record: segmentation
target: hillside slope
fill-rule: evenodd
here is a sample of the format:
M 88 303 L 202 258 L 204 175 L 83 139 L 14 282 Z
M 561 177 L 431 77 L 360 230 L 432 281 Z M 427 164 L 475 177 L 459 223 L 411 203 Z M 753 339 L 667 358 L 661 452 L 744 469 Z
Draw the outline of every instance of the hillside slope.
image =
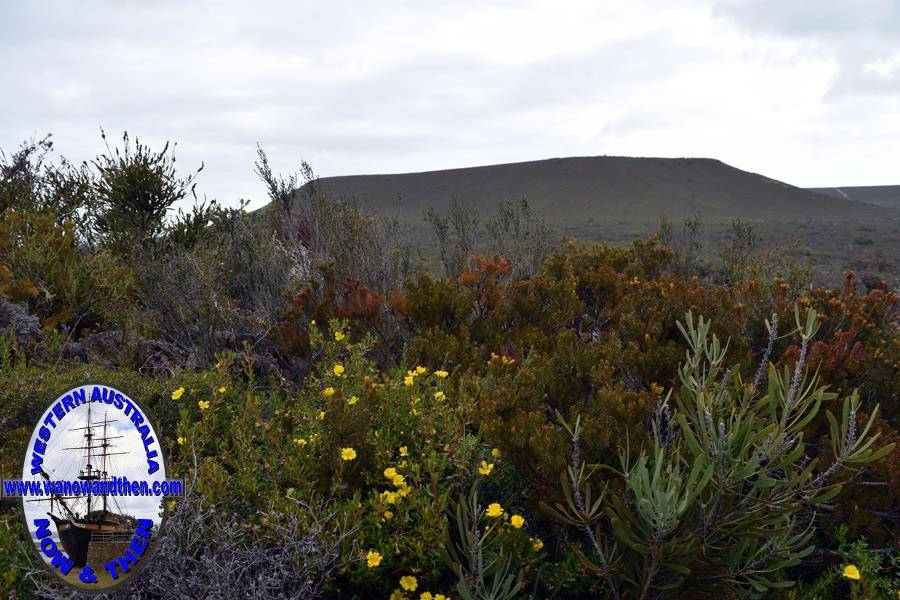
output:
M 811 192 L 829 195 L 833 197 L 846 199 L 857 202 L 866 203 L 896 209 L 900 209 L 900 185 L 887 185 L 885 186 L 850 186 L 834 188 L 807 188 Z
M 884 209 L 857 203 L 841 197 L 802 189 L 756 174 L 740 170 L 717 160 L 692 158 L 642 158 L 603 156 L 568 158 L 404 174 L 347 176 L 323 178 L 319 184 L 330 194 L 354 196 L 375 212 L 400 209 L 402 213 L 416 221 L 428 207 L 445 209 L 454 196 L 464 204 L 489 209 L 502 200 L 527 197 L 534 208 L 551 223 L 565 225 L 574 219 L 619 220 L 633 222 L 656 220 L 662 213 L 674 219 L 701 213 L 704 220 L 717 221 L 739 217 L 754 220 L 866 220 L 876 216 Z

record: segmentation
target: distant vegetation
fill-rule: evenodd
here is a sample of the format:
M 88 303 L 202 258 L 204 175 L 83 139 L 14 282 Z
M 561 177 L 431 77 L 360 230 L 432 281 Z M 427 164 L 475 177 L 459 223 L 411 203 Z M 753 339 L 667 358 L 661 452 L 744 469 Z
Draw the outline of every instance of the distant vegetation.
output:
M 436 263 L 430 229 L 422 217 L 432 210 L 448 213 L 453 205 L 491 217 L 500 203 L 527 198 L 533 215 L 545 222 L 558 238 L 627 245 L 635 238 L 648 237 L 657 231 L 661 220 L 670 221 L 677 230 L 685 220 L 701 223 L 696 240 L 700 259 L 714 262 L 721 258 L 720 247 L 732 242 L 734 219 L 753 227 L 761 246 L 775 254 L 786 248 L 796 263 L 810 266 L 813 282 L 836 285 L 845 269 L 853 269 L 868 279 L 886 279 L 896 285 L 900 274 L 900 186 L 873 188 L 845 188 L 852 198 L 833 189 L 805 190 L 708 159 L 675 159 L 602 156 L 569 158 L 419 173 L 322 178 L 317 185 L 329 195 L 357 198 L 360 204 L 375 214 L 397 214 L 409 237 L 422 247 L 430 266 Z M 873 243 L 856 243 L 859 238 L 871 239 Z
M 716 240 L 705 217 L 672 221 L 651 215 L 653 234 L 616 245 L 565 238 L 537 202 L 502 199 L 488 210 L 461 199 L 425 210 L 412 240 L 408 222 L 388 209 L 373 215 L 351 198 L 333 195 L 304 163 L 298 175 L 275 175 L 262 149 L 255 165 L 272 203 L 256 213 L 197 200 L 191 210 L 173 211 L 174 203 L 194 196 L 200 171 L 177 173 L 171 146 L 154 151 L 128 135 L 82 166 L 52 159 L 49 137 L 0 156 L 0 470 L 17 474 L 33 424 L 52 398 L 84 381 L 104 382 L 130 393 L 155 418 L 172 472 L 188 481 L 189 493 L 176 502 L 154 564 L 141 573 L 139 597 L 457 598 L 894 597 L 898 583 L 900 318 L 897 292 L 887 280 L 846 270 L 835 285 L 814 285 L 802 254 L 789 244 L 772 246 L 765 226 L 737 213 Z M 46 577 L 25 539 L 19 504 L 4 500 L 0 507 L 0 595 L 65 597 Z M 879 228 L 853 235 L 878 238 Z

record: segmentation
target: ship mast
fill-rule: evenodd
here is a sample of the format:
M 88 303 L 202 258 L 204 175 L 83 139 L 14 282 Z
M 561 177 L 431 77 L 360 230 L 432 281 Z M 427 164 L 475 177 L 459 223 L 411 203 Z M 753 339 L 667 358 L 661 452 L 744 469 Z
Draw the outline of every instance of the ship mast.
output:
M 107 434 L 108 416 L 108 410 L 104 414 L 102 445 L 103 452 L 102 459 L 101 476 L 104 482 L 108 480 L 107 465 L 107 457 L 108 453 L 107 450 L 109 446 Z M 104 515 L 107 511 L 107 496 L 104 492 L 102 496 Z
M 87 422 L 87 426 L 85 434 L 86 442 L 86 462 L 87 476 L 80 476 L 81 480 L 89 479 L 93 479 L 92 473 L 91 454 L 93 433 L 91 417 L 91 403 L 88 404 Z M 91 503 L 92 497 L 89 491 L 87 498 L 87 503 L 86 518 L 91 512 Z
M 78 479 L 85 481 L 108 481 L 108 466 L 107 457 L 114 454 L 127 454 L 127 452 L 108 452 L 113 445 L 108 440 L 120 438 L 125 436 L 108 436 L 108 424 L 117 421 L 108 419 L 108 411 L 104 416 L 102 423 L 103 429 L 99 444 L 94 441 L 98 436 L 94 432 L 94 428 L 102 424 L 92 422 L 91 404 L 89 403 L 86 423 L 85 427 L 71 429 L 71 431 L 84 430 L 85 443 L 83 446 L 66 448 L 68 450 L 80 449 L 85 451 L 84 458 L 85 467 L 79 471 Z M 85 517 L 92 513 L 92 495 L 89 490 L 87 496 L 87 510 Z M 101 493 L 103 514 L 107 513 L 107 493 Z M 99 469 L 94 467 L 93 463 L 94 457 L 101 458 L 101 465 Z M 94 454 L 94 450 L 99 450 L 98 454 Z

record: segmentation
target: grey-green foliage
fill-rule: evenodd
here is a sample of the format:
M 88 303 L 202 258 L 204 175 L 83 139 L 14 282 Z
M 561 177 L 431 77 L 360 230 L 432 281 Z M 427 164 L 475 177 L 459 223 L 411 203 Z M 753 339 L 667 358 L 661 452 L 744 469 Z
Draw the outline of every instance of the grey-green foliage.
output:
M 455 278 L 462 272 L 466 265 L 468 259 L 477 249 L 481 233 L 477 209 L 464 207 L 455 197 L 451 202 L 449 211 L 447 215 L 443 215 L 432 208 L 426 212 L 425 219 L 431 224 L 436 240 L 442 266 L 447 277 Z
M 478 252 L 493 254 L 508 260 L 515 277 L 531 277 L 539 272 L 554 246 L 553 233 L 549 226 L 536 215 L 525 198 L 514 201 L 498 202 L 496 214 L 485 222 L 482 227 L 477 209 L 465 207 L 455 199 L 451 203 L 448 215 L 442 215 L 433 209 L 428 210 L 424 218 L 431 224 L 436 240 L 441 262 L 446 276 L 455 278 L 465 269 L 471 256 Z
M 140 302 L 135 314 L 139 317 L 141 333 L 166 342 L 184 351 L 190 358 L 190 364 L 211 364 L 216 353 L 225 350 L 239 351 L 247 342 L 260 351 L 285 304 L 285 294 L 303 286 L 307 272 L 307 265 L 297 260 L 297 256 L 265 219 L 257 219 L 240 209 L 232 209 L 221 213 L 194 246 L 146 260 L 136 274 L 136 288 Z
M 878 435 L 869 432 L 879 410 L 875 407 L 861 428 L 857 428 L 858 395 L 843 399 L 839 417 L 826 410 L 830 431 L 832 461 L 821 465 L 806 444 L 803 433 L 825 403 L 837 400 L 804 371 L 806 352 L 817 329 L 816 314 L 812 309 L 803 320 L 795 310 L 796 329 L 801 341 L 801 354 L 793 370 L 768 367 L 768 387 L 760 390 L 760 382 L 743 382 L 738 369 L 724 365 L 727 347 L 710 330 L 710 323 L 687 314 L 685 324 L 678 324 L 689 345 L 679 376 L 681 385 L 661 405 L 653 421 L 652 445 L 633 457 L 623 448 L 616 479 L 606 481 L 617 493 L 606 490 L 605 501 L 586 502 L 578 497 L 589 493 L 590 477 L 577 463 L 577 427 L 568 429 L 576 450 L 563 491 L 568 504 L 545 508 L 561 521 L 584 531 L 587 548 L 581 555 L 594 573 L 607 580 L 611 596 L 654 598 L 679 590 L 737 593 L 744 596 L 761 596 L 793 584 L 785 578 L 785 569 L 798 564 L 814 550 L 812 539 L 818 513 L 840 490 L 851 469 L 884 457 L 894 446 L 877 446 Z
M 310 275 L 315 275 L 315 267 L 329 262 L 339 280 L 350 279 L 358 281 L 368 288 L 385 295 L 402 286 L 404 279 L 414 274 L 419 266 L 418 254 L 403 231 L 399 218 L 395 215 L 369 215 L 364 212 L 355 198 L 335 197 L 323 190 L 312 168 L 305 162 L 301 162 L 300 173 L 283 176 L 273 174 L 266 153 L 259 147 L 256 172 L 266 186 L 271 203 L 267 216 L 281 237 L 284 246 L 291 249 L 299 263 L 306 263 Z
M 550 254 L 554 245 L 551 231 L 544 221 L 536 216 L 524 197 L 515 202 L 507 201 L 499 203 L 496 216 L 486 223 L 486 231 L 492 246 L 491 250 L 500 256 L 510 260 L 514 275 L 522 277 L 532 277 L 540 271 L 546 259 Z
M 484 519 L 484 509 L 479 505 L 476 485 L 469 494 L 463 496 L 450 508 L 455 527 L 448 532 L 448 540 L 444 547 L 444 560 L 458 578 L 457 590 L 462 600 L 509 600 L 520 597 L 523 585 L 522 573 L 515 570 L 513 561 L 496 542 L 496 530 L 503 521 L 499 519 Z
M 701 213 L 684 219 L 680 233 L 676 234 L 671 223 L 665 215 L 661 215 L 657 232 L 657 236 L 662 244 L 673 250 L 672 268 L 676 274 L 683 276 L 705 275 L 708 267 L 702 259 L 705 247 L 704 228 Z

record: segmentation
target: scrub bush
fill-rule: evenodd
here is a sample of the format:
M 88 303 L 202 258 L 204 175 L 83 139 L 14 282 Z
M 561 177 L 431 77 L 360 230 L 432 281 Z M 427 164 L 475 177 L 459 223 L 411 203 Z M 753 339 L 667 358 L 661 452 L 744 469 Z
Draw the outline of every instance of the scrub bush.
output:
M 171 472 L 191 482 L 191 495 L 179 501 L 157 565 L 146 572 L 148 597 L 158 597 L 188 569 L 196 574 L 178 585 L 185 595 L 421 598 L 750 596 L 785 597 L 874 596 L 895 585 L 900 453 L 897 447 L 900 346 L 897 290 L 847 271 L 839 288 L 809 288 L 800 272 L 764 267 L 758 235 L 736 222 L 722 272 L 700 262 L 699 219 L 686 224 L 682 238 L 638 240 L 628 247 L 547 244 L 548 233 L 523 205 L 507 204 L 487 227 L 496 245 L 483 245 L 478 222 L 462 209 L 450 221 L 435 217 L 447 277 L 416 272 L 398 224 L 371 219 L 350 199 L 326 198 L 306 165 L 301 177 L 276 177 L 262 152 L 257 166 L 274 206 L 252 214 L 203 202 L 167 221 L 167 202 L 190 195 L 194 176 L 179 177 L 167 151 L 123 150 L 78 168 L 45 163 L 50 141 L 40 140 L 0 163 L 0 435 L 0 474 L 18 473 L 30 428 L 49 400 L 88 380 L 107 383 L 136 397 L 163 436 Z M 25 597 L 50 593 L 34 565 L 15 502 L 0 503 L 0 592 Z

